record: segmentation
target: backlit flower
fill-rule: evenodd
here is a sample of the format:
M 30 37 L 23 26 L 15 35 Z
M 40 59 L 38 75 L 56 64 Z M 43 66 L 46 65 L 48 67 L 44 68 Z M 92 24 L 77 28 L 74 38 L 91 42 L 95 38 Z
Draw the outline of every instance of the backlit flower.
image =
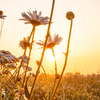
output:
M 31 75 L 35 77 L 37 75 L 34 73 L 28 73 Z
M 3 15 L 3 11 L 0 10 L 0 18 L 3 19 L 6 17 L 8 16 Z
M 13 55 L 8 51 L 2 50 L 0 50 L 0 62 L 1 64 L 5 64 L 12 63 L 12 64 L 18 62 L 18 58 Z
M 25 55 L 21 56 L 17 59 L 21 60 L 20 59 L 24 62 L 22 63 L 26 63 L 27 65 L 29 58 Z
M 32 71 L 32 68 L 28 66 L 24 65 L 21 66 L 25 69 L 27 68 L 28 71 Z
M 31 43 L 28 42 L 28 39 L 29 37 L 25 38 L 22 38 L 24 39 L 20 41 L 19 45 L 22 49 L 26 49 L 24 48 L 29 47 L 31 50 Z
M 59 45 L 63 38 L 58 35 L 60 34 L 54 34 L 52 38 L 50 34 L 47 41 L 46 49 L 52 49 L 55 45 Z M 41 46 L 44 46 L 45 43 L 43 41 L 39 40 L 41 42 L 37 42 L 35 43 Z
M 37 10 L 34 11 L 30 12 L 32 11 L 27 11 L 27 13 L 23 12 L 22 15 L 23 18 L 19 20 L 23 20 L 26 21 L 25 24 L 31 24 L 37 26 L 41 25 L 45 25 L 49 23 L 48 19 L 50 18 L 46 16 L 47 17 L 43 17 L 41 16 L 42 12 L 39 12 L 39 14 L 37 14 Z

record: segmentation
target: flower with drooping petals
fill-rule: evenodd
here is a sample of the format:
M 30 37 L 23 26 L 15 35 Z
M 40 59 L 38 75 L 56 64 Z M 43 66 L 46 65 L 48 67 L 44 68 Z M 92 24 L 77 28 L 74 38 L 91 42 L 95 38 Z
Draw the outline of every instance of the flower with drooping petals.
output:
M 19 45 L 22 49 L 26 49 L 24 48 L 29 47 L 31 50 L 31 43 L 28 42 L 29 37 L 25 38 L 22 38 L 24 39 L 20 41 Z
M 35 26 L 44 25 L 48 24 L 49 23 L 48 19 L 50 18 L 46 16 L 47 17 L 43 17 L 41 16 L 42 12 L 39 12 L 39 14 L 37 14 L 37 10 L 36 10 L 32 12 L 31 11 L 27 11 L 27 13 L 23 12 L 22 15 L 23 18 L 19 20 L 23 20 L 26 21 L 25 24 L 31 24 Z
M 59 45 L 63 38 L 58 35 L 60 34 L 54 34 L 52 38 L 50 34 L 47 41 L 46 49 L 52 49 L 55 45 Z M 44 46 L 45 43 L 43 41 L 39 40 L 41 42 L 36 42 L 36 44 L 43 46 Z
M 8 16 L 3 15 L 3 11 L 0 10 L 0 18 L 3 19 L 6 17 Z

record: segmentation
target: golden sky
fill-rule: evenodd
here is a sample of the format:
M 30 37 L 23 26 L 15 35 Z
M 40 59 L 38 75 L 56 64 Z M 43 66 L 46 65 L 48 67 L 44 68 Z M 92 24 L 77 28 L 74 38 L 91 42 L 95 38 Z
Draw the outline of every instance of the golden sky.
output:
M 63 37 L 63 39 L 60 45 L 55 47 L 55 52 L 57 52 L 57 58 L 58 72 L 60 73 L 64 63 L 64 57 L 63 52 L 65 52 L 67 43 L 68 36 L 70 24 L 70 21 L 66 19 L 65 14 L 66 16 L 66 12 L 71 11 L 73 11 L 75 15 L 75 19 L 73 21 L 72 35 L 71 37 L 70 48 L 71 52 L 69 53 L 68 64 L 66 70 L 66 72 L 71 71 L 69 72 L 74 72 L 79 71 L 84 74 L 97 72 L 100 68 L 100 0 L 56 0 L 55 3 L 55 7 L 53 17 L 53 23 L 50 30 L 52 35 L 56 33 Z M 27 10 L 34 11 L 32 10 L 42 11 L 42 16 L 50 16 L 50 12 L 51 8 L 52 0 L 0 0 L 0 10 L 4 10 L 4 15 L 7 15 L 7 19 L 6 17 L 5 20 L 3 28 L 2 37 L 0 41 L 0 50 L 8 50 L 18 57 L 22 55 L 23 54 L 23 50 L 17 45 L 19 45 L 19 41 L 23 39 L 23 37 L 27 37 L 30 34 L 32 27 L 31 25 L 25 25 L 23 21 L 19 21 L 20 18 L 22 18 L 21 13 L 24 12 L 29 11 Z M 51 59 L 50 61 L 50 56 L 53 53 L 49 50 L 47 50 L 43 61 L 43 65 L 47 71 L 47 72 L 54 71 L 54 61 L 53 63 Z M 34 46 L 32 53 L 30 65 L 33 69 L 35 71 L 37 67 L 35 61 L 40 59 L 41 54 L 42 50 L 38 50 L 39 46 L 35 45 Z M 35 41 L 44 40 L 45 38 L 46 33 L 47 29 L 47 26 L 40 26 L 36 28 Z

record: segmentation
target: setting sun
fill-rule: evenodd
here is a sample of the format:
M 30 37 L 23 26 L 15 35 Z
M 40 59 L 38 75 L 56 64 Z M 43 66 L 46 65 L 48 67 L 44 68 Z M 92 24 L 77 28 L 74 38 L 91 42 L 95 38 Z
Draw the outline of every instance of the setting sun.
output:
M 54 61 L 54 57 L 51 49 L 49 49 L 46 51 L 46 55 L 45 56 L 51 60 L 53 63 Z M 57 61 L 57 58 L 61 57 L 60 56 L 60 54 L 58 50 L 54 49 L 55 57 Z

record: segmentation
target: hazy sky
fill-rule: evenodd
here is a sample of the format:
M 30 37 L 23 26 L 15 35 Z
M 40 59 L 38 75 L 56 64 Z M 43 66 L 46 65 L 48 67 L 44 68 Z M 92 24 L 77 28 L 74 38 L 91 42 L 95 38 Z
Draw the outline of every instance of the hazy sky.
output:
M 89 73 L 97 72 L 100 68 L 100 0 L 55 0 L 55 7 L 53 17 L 53 23 L 50 30 L 52 35 L 56 33 L 63 37 L 63 40 L 60 45 L 55 47 L 55 51 L 57 56 L 60 56 L 57 58 L 58 70 L 59 74 L 64 64 L 64 57 L 63 52 L 65 52 L 67 43 L 68 35 L 69 31 L 70 21 L 66 19 L 66 12 L 71 11 L 73 11 L 75 15 L 75 19 L 73 21 L 72 35 L 71 37 L 70 48 L 71 52 L 69 53 L 68 64 L 66 70 L 67 71 L 69 71 L 74 72 L 79 71 L 84 74 Z M 52 0 L 0 0 L 0 10 L 4 10 L 4 15 L 7 15 L 7 19 L 6 17 L 5 20 L 3 28 L 2 37 L 0 41 L 0 50 L 8 50 L 13 54 L 17 56 L 17 57 L 22 55 L 23 54 L 23 50 L 19 47 L 19 41 L 23 39 L 23 37 L 27 37 L 30 34 L 32 27 L 31 25 L 25 25 L 23 21 L 19 21 L 20 18 L 22 18 L 21 13 L 29 10 L 32 11 L 36 10 L 39 11 L 37 12 L 42 11 L 42 16 L 50 16 L 50 12 L 52 3 Z M 38 50 L 39 46 L 35 45 L 34 46 L 32 53 L 30 65 L 33 69 L 35 71 L 37 67 L 35 61 L 40 59 L 41 54 L 42 50 Z M 47 71 L 54 71 L 54 62 L 51 61 L 53 60 L 49 60 L 50 55 L 53 53 L 49 50 L 47 50 L 45 54 L 45 57 L 43 63 L 44 66 Z M 44 40 L 46 34 L 47 26 L 40 26 L 36 28 L 35 39 L 36 42 L 40 40 Z

